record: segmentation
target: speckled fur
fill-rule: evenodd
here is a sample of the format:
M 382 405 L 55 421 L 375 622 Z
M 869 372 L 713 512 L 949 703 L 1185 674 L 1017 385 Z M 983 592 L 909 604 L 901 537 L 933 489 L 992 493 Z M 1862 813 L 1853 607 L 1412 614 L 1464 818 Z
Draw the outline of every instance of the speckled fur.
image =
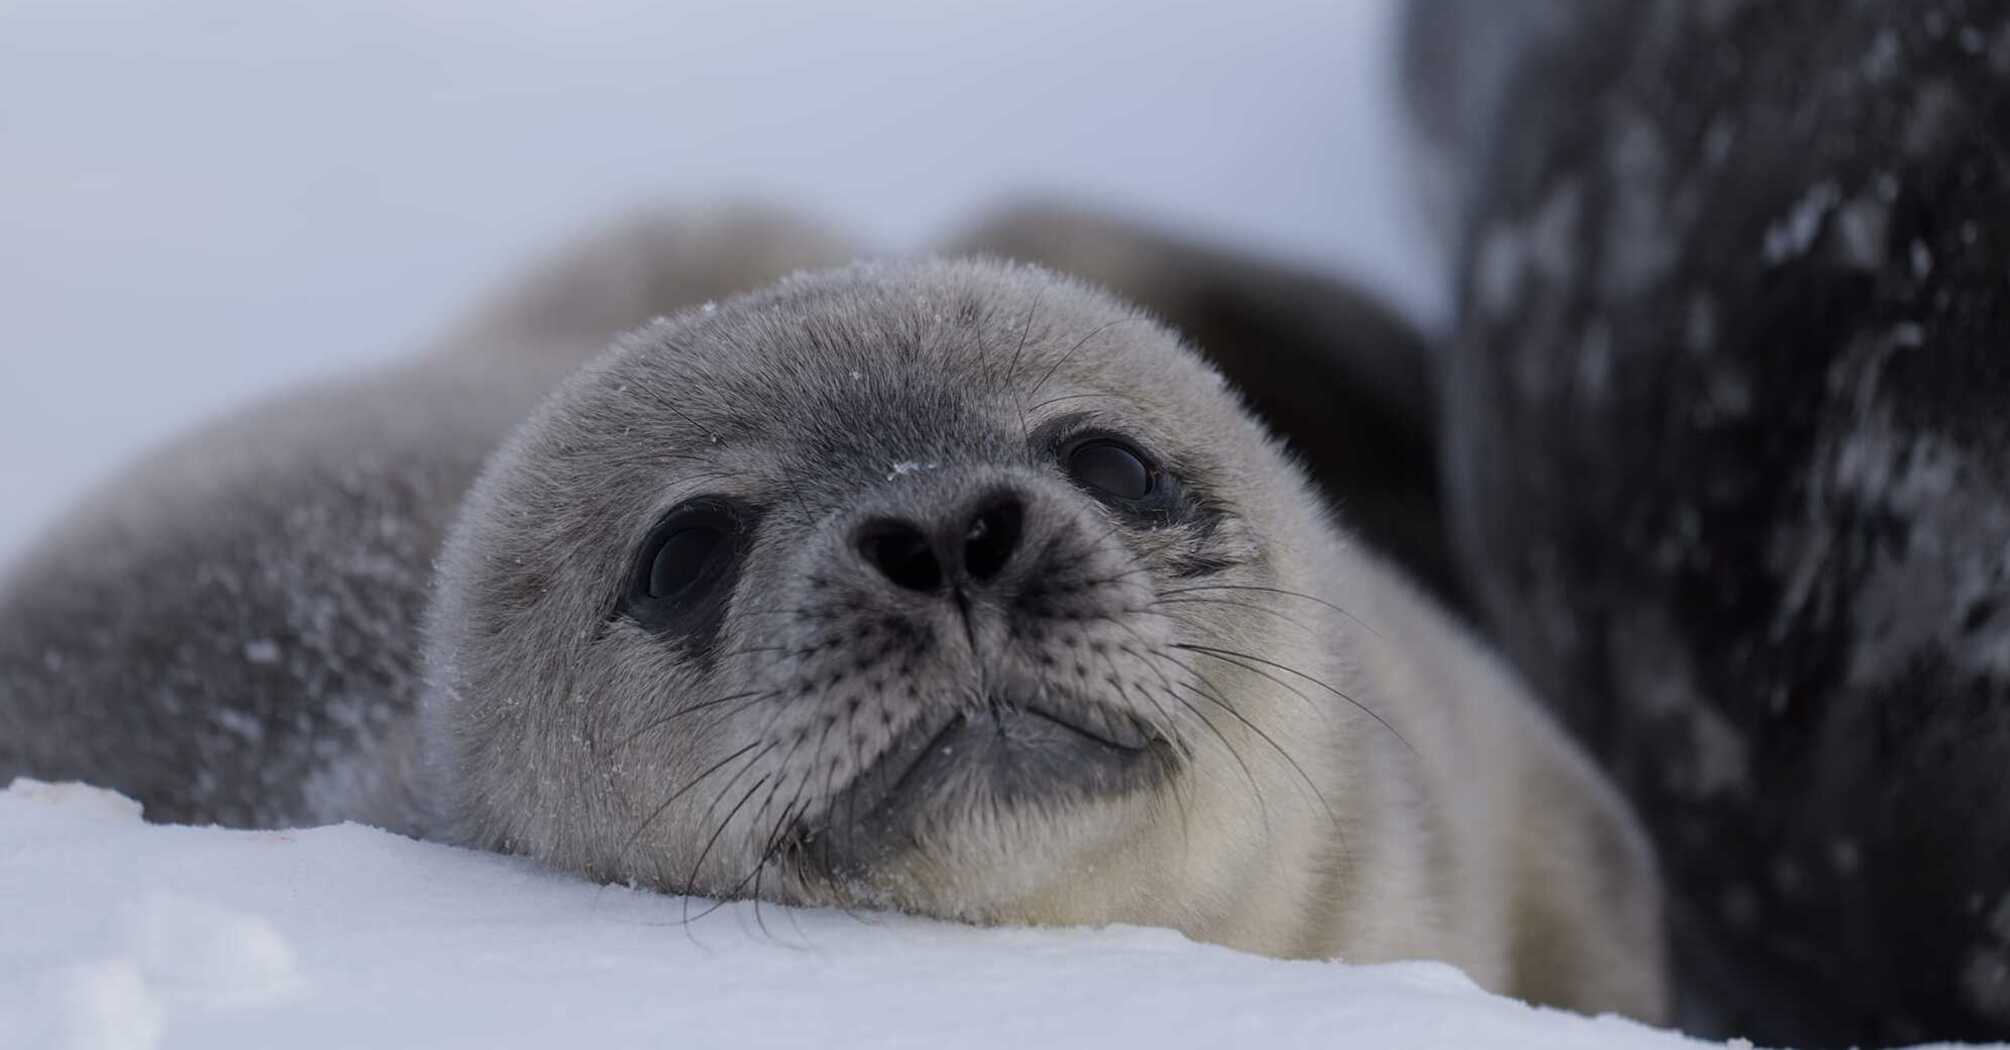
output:
M 2003 270 L 2010 246 L 2010 4 L 1999 0 L 1634 0 L 1586 4 L 1422 0 L 1412 9 L 1411 54 L 1493 55 L 1463 64 L 1410 63 L 1410 89 L 1471 205 L 1456 233 L 1461 310 L 1440 362 L 1447 525 L 1483 628 L 1624 787 L 1664 851 L 1684 1029 L 1798 1047 L 2010 1040 L 2010 890 L 2010 368 L 2010 301 Z

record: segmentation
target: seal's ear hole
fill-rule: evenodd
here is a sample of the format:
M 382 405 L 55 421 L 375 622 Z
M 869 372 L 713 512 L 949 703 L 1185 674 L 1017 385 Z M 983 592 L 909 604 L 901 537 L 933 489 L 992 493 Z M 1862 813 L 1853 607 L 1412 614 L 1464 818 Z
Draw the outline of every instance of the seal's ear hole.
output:
M 622 611 L 645 625 L 661 629 L 697 629 L 716 616 L 723 591 L 738 564 L 752 523 L 749 511 L 729 501 L 708 497 L 687 502 L 667 513 L 650 532 L 638 550 Z

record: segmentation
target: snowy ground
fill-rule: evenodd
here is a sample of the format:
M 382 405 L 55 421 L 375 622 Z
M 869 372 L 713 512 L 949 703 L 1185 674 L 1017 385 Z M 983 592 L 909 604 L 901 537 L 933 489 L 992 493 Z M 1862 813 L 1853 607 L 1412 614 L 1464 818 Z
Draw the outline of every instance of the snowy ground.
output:
M 1151 930 L 982 930 L 903 918 L 729 906 L 694 920 L 709 904 L 584 883 L 516 859 L 420 843 L 352 824 L 280 833 L 143 825 L 138 805 L 100 789 L 18 781 L 0 797 L 0 1047 L 106 1050 L 173 1048 L 704 1046 L 1247 1047 L 1666 1050 L 1707 1045 L 1624 1021 L 1541 1010 L 1481 992 L 1456 970 L 1431 962 L 1369 967 L 1262 959 Z

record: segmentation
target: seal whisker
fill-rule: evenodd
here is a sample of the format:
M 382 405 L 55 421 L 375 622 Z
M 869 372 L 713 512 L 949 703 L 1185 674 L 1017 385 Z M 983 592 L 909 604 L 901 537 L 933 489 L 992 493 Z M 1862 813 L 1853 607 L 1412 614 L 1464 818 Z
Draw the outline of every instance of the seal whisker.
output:
M 1105 613 L 1098 616 L 1098 621 L 1111 624 L 1129 633 L 1140 649 L 1130 651 L 1140 656 L 1162 683 L 1170 687 L 1171 681 L 1149 656 L 1154 655 L 1165 656 L 1157 651 L 1157 647 L 1143 636 L 1134 626 L 1121 617 Z M 1175 728 L 1171 733 L 1176 746 L 1184 742 Z M 1113 660 L 1105 652 L 1104 659 L 1114 672 L 1116 668 Z M 1161 715 L 1169 718 L 1168 713 L 1162 708 L 1158 708 Z M 1183 668 L 1188 674 L 1192 673 L 1190 668 Z
M 1173 647 L 1190 651 L 1235 665 L 1266 678 L 1287 689 L 1292 687 L 1259 668 L 1240 663 L 1246 661 L 1271 667 L 1309 682 L 1345 701 L 1374 720 L 1394 736 L 1415 756 L 1417 752 L 1405 736 L 1381 715 L 1350 695 L 1313 676 L 1284 664 L 1251 654 L 1188 643 L 1175 643 Z M 1295 695 L 1304 696 L 1293 689 Z
M 1171 589 L 1161 592 L 1164 597 L 1211 590 L 1247 591 L 1268 593 L 1295 598 L 1315 603 L 1346 617 L 1378 638 L 1386 638 L 1375 628 L 1352 612 L 1323 598 L 1290 589 L 1259 585 L 1201 584 Z
M 1109 321 L 1086 333 L 1067 351 L 1054 362 L 1026 396 L 1037 394 L 1062 366 L 1072 360 L 1076 354 L 1092 340 L 1110 330 L 1127 324 L 1150 323 L 1148 318 L 1134 315 Z
M 695 893 L 697 875 L 707 857 L 733 819 L 772 774 L 763 774 L 728 812 L 711 833 L 685 881 L 683 923 L 688 927 L 690 920 L 689 900 Z M 724 903 L 725 899 L 721 898 L 718 903 Z
M 1262 613 L 1278 618 L 1315 638 L 1319 636 L 1319 632 L 1299 619 L 1281 611 L 1252 603 L 1235 601 L 1230 599 L 1199 597 L 1181 597 L 1155 599 L 1152 604 L 1153 608 L 1190 604 L 1201 604 L 1235 608 Z
M 797 652 L 796 646 L 778 645 L 753 645 L 737 649 L 720 651 L 714 655 L 721 660 L 729 659 L 766 652 Z
M 1032 299 L 1028 306 L 1010 364 L 1007 370 L 1007 384 L 1018 392 L 1018 372 L 1028 338 L 1033 317 L 1039 306 L 1045 291 L 1043 287 Z M 1025 404 L 1026 395 L 1020 391 L 1017 397 L 1022 433 L 1026 441 L 1030 444 L 1030 431 Z
M 1169 740 L 1177 753 L 1187 755 L 1187 746 L 1182 736 L 1173 724 L 1171 715 L 1148 690 L 1139 689 L 1138 693 L 1159 714 L 1159 722 L 1153 727 L 1155 731 Z M 1170 792 L 1180 815 L 1183 849 L 1191 855 L 1191 824 L 1185 788 L 1175 780 Z M 1105 654 L 1104 659 L 1111 666 L 1113 682 L 1120 696 L 1129 699 L 1133 691 L 1115 675 L 1115 661 Z
M 773 934 L 767 927 L 760 911 L 761 894 L 760 889 L 763 874 L 780 847 L 784 832 L 808 782 L 808 778 L 806 773 L 800 777 L 796 793 L 785 805 L 765 836 L 766 843 L 755 860 L 750 874 L 754 887 L 752 896 L 756 923 L 765 935 L 773 939 Z M 756 812 L 753 823 L 759 824 L 761 815 L 776 796 L 776 791 L 772 788 Z M 748 879 L 744 877 L 729 893 L 736 894 L 745 887 Z M 776 788 L 786 783 L 786 771 L 776 782 Z
M 1164 695 L 1184 708 L 1204 725 L 1241 772 L 1252 799 L 1257 803 L 1260 820 L 1267 836 L 1272 830 L 1268 804 L 1260 783 L 1246 760 L 1228 737 L 1204 711 L 1176 693 L 1174 688 L 1182 688 L 1199 693 L 1186 683 L 1177 683 L 1165 690 Z
M 651 720 L 631 732 L 615 743 L 610 750 L 617 750 L 627 747 L 640 737 L 677 719 L 739 700 L 746 700 L 742 707 L 749 706 L 763 699 L 777 695 L 775 689 L 745 691 L 682 707 Z
M 760 862 L 752 893 L 757 902 L 764 898 L 761 889 L 762 876 L 758 872 L 765 872 L 770 865 L 777 867 L 776 878 L 786 896 L 786 857 L 789 840 L 789 829 L 793 821 L 800 818 L 800 809 L 792 814 L 788 807 L 777 818 L 771 843 Z M 808 939 L 793 907 L 784 911 L 800 942 L 799 947 L 809 947 Z M 801 806 L 806 809 L 810 802 L 804 800 Z M 758 904 L 756 910 L 757 923 L 759 919 Z
M 758 888 L 772 845 L 773 828 L 764 834 L 754 833 L 762 823 L 762 816 L 786 780 L 786 764 L 783 765 L 783 774 L 772 781 L 766 794 L 749 819 L 754 828 L 749 829 L 748 840 L 750 844 L 766 841 L 766 845 L 757 852 L 748 872 L 730 888 L 717 896 L 713 905 L 696 918 L 701 919 L 729 899 L 738 898 L 751 881 L 755 887 L 751 900 L 756 926 L 770 941 L 775 939 L 761 914 L 761 902 Z
M 616 856 L 615 864 L 618 868 L 621 862 L 650 825 L 657 819 L 679 798 L 723 767 L 744 755 L 758 746 L 758 742 L 748 744 L 715 763 L 674 792 L 661 803 L 654 807 L 650 812 L 626 838 Z M 758 761 L 758 755 L 749 762 Z
M 714 446 L 721 445 L 721 440 L 717 435 L 701 425 L 673 401 L 654 389 L 645 382 L 640 382 L 637 388 L 655 404 L 675 416 L 707 439 L 708 443 Z M 686 453 L 686 458 L 700 458 Z
M 1081 392 L 1049 398 L 1030 406 L 1029 411 L 1036 412 L 1040 409 L 1066 401 L 1079 399 L 1100 398 L 1116 400 L 1123 400 L 1117 395 L 1101 392 Z
M 1299 762 L 1269 733 L 1257 725 L 1224 699 L 1220 698 L 1210 690 L 1201 690 L 1189 684 L 1184 686 L 1222 709 L 1257 736 L 1290 766 L 1325 811 L 1330 821 L 1341 836 L 1344 848 L 1344 826 L 1324 793 Z
M 1287 692 L 1307 709 L 1329 723 L 1334 723 L 1334 713 L 1326 704 L 1316 701 L 1302 690 L 1286 682 L 1272 678 L 1272 682 Z M 1210 627 L 1182 612 L 1155 607 L 1149 612 L 1167 619 L 1191 632 L 1205 633 Z M 1212 654 L 1196 653 L 1226 663 L 1253 674 L 1261 674 L 1256 668 L 1246 667 L 1225 656 Z M 1174 648 L 1186 649 L 1185 645 L 1175 644 Z

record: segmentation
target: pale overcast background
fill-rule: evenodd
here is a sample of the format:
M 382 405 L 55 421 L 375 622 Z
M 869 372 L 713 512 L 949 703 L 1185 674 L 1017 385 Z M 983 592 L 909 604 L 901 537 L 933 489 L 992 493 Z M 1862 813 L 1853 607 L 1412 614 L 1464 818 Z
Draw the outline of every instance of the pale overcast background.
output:
M 814 212 L 886 251 L 912 250 L 1010 193 L 1058 190 L 1358 277 L 1422 319 L 1441 316 L 1445 297 L 1403 176 L 1392 82 L 1394 13 L 1390 0 L 1241 0 L 1229 3 L 908 0 L 887 4 L 639 2 L 290 4 L 204 0 L 152 3 L 0 2 L 0 559 L 15 551 L 89 485 L 165 436 L 269 389 L 411 350 L 485 288 L 579 228 L 645 201 L 765 196 Z

